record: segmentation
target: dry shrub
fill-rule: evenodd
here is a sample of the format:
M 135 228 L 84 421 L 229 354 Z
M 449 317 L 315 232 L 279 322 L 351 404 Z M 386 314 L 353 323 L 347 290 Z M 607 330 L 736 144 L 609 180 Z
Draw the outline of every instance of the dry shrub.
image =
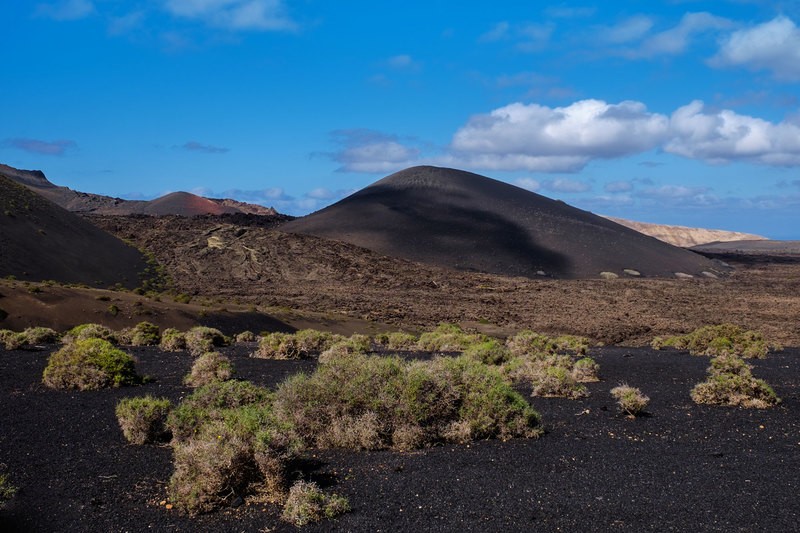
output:
M 712 359 L 711 365 L 708 369 L 709 376 L 707 380 L 696 385 L 691 392 L 691 397 L 696 403 L 713 405 L 736 406 L 746 408 L 768 408 L 778 404 L 781 400 L 777 396 L 773 389 L 763 380 L 754 378 L 751 372 L 751 367 L 739 358 L 731 355 L 725 355 Z
M 535 353 L 529 356 L 522 356 L 513 358 L 501 367 L 502 372 L 514 382 L 523 382 L 532 384 L 532 392 L 533 396 L 558 397 L 573 399 L 583 398 L 588 395 L 587 388 L 581 383 L 592 381 L 592 376 L 596 377 L 598 365 L 592 360 L 591 364 L 583 358 L 578 361 L 585 361 L 579 365 L 573 356 L 564 354 L 558 355 L 549 355 L 542 353 Z
M 275 409 L 279 417 L 290 422 L 306 445 L 323 447 L 330 446 L 376 449 L 394 447 L 401 449 L 422 446 L 447 439 L 453 422 L 467 422 L 471 438 L 537 436 L 540 431 L 538 414 L 503 379 L 499 372 L 470 358 L 439 358 L 432 361 L 408 362 L 396 357 L 375 357 L 353 354 L 331 359 L 310 375 L 292 376 L 280 386 L 276 394 Z
M 346 498 L 335 494 L 327 495 L 313 482 L 301 481 L 295 483 L 291 488 L 283 510 L 282 519 L 298 527 L 318 522 L 324 518 L 332 519 L 350 510 L 349 503 Z
M 48 388 L 90 390 L 113 386 L 140 384 L 141 378 L 136 374 L 134 360 L 130 355 L 116 348 L 107 341 L 100 339 L 86 339 L 67 344 L 49 357 L 43 376 L 43 382 Z
M 228 503 L 238 496 L 251 496 L 261 501 L 283 501 L 286 493 L 286 466 L 297 450 L 297 443 L 291 439 L 292 429 L 274 416 L 272 408 L 272 394 L 269 390 L 244 382 L 227 381 L 215 383 L 199 388 L 170 413 L 168 425 L 172 431 L 175 469 L 169 485 L 169 495 L 177 507 L 193 514 L 207 512 Z
M 671 347 L 681 350 L 687 350 L 693 355 L 715 356 L 726 355 L 737 355 L 747 358 L 765 358 L 770 350 L 781 350 L 779 346 L 775 345 L 771 346 L 760 332 L 746 330 L 739 326 L 731 324 L 721 324 L 723 325 L 706 326 L 699 328 L 689 334 L 670 337 L 656 337 L 651 343 L 651 347 L 656 350 L 666 347 Z
M 21 332 L 16 332 L 9 330 L 0 330 L 0 342 L 2 342 L 6 350 L 11 350 L 22 349 L 44 344 L 52 344 L 58 342 L 60 338 L 60 334 L 51 328 L 41 327 L 30 327 Z
M 235 336 L 235 343 L 247 343 L 256 341 L 257 339 L 256 335 L 251 331 L 243 331 Z
M 344 338 L 333 344 L 319 355 L 318 359 L 320 364 L 326 364 L 331 360 L 356 354 L 367 354 L 371 346 L 371 340 L 367 336 L 357 334 L 348 338 Z
M 641 392 L 638 388 L 632 387 L 626 384 L 622 384 L 610 390 L 611 396 L 615 398 L 621 411 L 632 417 L 642 414 L 649 403 L 649 398 Z
M 510 337 L 506 340 L 506 346 L 514 357 L 540 357 L 548 355 L 563 354 L 569 354 L 577 356 L 585 354 L 588 349 L 588 340 L 582 337 L 569 335 L 563 335 L 555 337 L 551 337 L 528 330 L 523 330 L 514 336 Z
M 124 436 L 130 443 L 139 445 L 169 440 L 170 433 L 166 426 L 166 422 L 171 406 L 170 400 L 163 398 L 155 398 L 150 395 L 122 399 L 116 406 L 116 413 L 117 419 Z
M 595 360 L 590 357 L 584 357 L 575 362 L 572 368 L 572 375 L 578 383 L 582 383 L 595 382 L 599 381 L 598 373 L 599 371 L 599 365 Z
M 17 493 L 17 488 L 13 485 L 8 477 L 4 472 L 0 472 L 0 506 L 11 499 Z M 4 467 L 6 465 L 1 465 Z
M 211 351 L 216 347 L 228 346 L 229 340 L 222 332 L 217 329 L 204 326 L 197 326 L 190 329 L 185 335 L 186 346 L 192 355 L 198 356 Z
M 305 329 L 292 334 L 277 332 L 263 336 L 259 341 L 259 346 L 253 357 L 273 359 L 305 359 L 312 355 L 323 352 L 345 338 L 340 335 L 309 329 Z
M 225 381 L 231 379 L 234 372 L 233 367 L 228 357 L 224 356 L 217 352 L 209 352 L 197 358 L 192 366 L 190 373 L 184 379 L 184 383 L 191 387 L 200 387 L 216 381 Z
M 181 351 L 187 349 L 186 335 L 175 328 L 168 328 L 163 331 L 161 338 L 160 348 L 165 351 Z
M 561 397 L 575 399 L 586 397 L 588 394 L 585 387 L 577 382 L 570 369 L 555 364 L 555 366 L 546 366 L 539 378 L 534 381 L 533 392 L 533 396 L 552 397 Z

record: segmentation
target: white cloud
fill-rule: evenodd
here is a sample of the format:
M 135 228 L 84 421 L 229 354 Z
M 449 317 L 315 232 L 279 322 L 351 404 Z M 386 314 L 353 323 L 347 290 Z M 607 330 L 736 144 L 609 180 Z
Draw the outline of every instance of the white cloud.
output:
M 728 66 L 741 66 L 754 70 L 767 70 L 772 71 L 775 77 L 780 79 L 795 80 L 800 79 L 800 30 L 791 19 L 781 15 L 772 20 L 754 27 L 733 32 L 722 44 L 718 53 L 709 63 L 713 66 L 719 67 Z
M 678 24 L 674 27 L 645 39 L 637 49 L 626 51 L 624 55 L 632 58 L 647 57 L 652 57 L 660 55 L 675 55 L 684 53 L 694 37 L 703 33 L 728 29 L 733 26 L 733 22 L 725 18 L 715 16 L 709 13 L 703 12 L 699 13 L 686 13 Z
M 552 180 L 548 180 L 542 183 L 542 188 L 550 192 L 567 193 L 579 193 L 591 190 L 591 185 L 585 182 L 566 178 L 559 178 Z
M 401 54 L 389 58 L 387 61 L 388 66 L 397 69 L 403 69 L 414 68 L 416 64 L 412 57 L 406 54 Z
M 39 4 L 36 8 L 35 15 L 61 21 L 82 19 L 94 13 L 95 9 L 93 2 L 89 0 L 61 0 L 63 1 Z
M 665 151 L 693 159 L 699 159 L 716 164 L 740 160 L 775 166 L 793 166 L 800 165 L 800 125 L 785 121 L 775 124 L 762 119 L 738 114 L 729 110 L 707 112 L 703 102 L 695 101 L 674 111 L 670 121 L 672 135 L 670 140 L 664 146 Z
M 541 186 L 540 182 L 532 178 L 520 178 L 516 180 L 515 179 L 514 184 L 520 187 L 530 191 L 535 192 L 539 190 Z
M 457 156 L 485 168 L 504 170 L 577 171 L 594 158 L 612 158 L 649 150 L 657 146 L 664 138 L 668 130 L 669 121 L 666 116 L 647 112 L 643 103 L 631 101 L 611 104 L 598 100 L 582 100 L 565 107 L 552 108 L 535 104 L 516 103 L 497 109 L 486 115 L 478 115 L 471 118 L 467 124 L 455 133 L 450 147 Z
M 479 41 L 484 42 L 492 42 L 504 39 L 508 36 L 510 28 L 510 24 L 505 21 L 495 24 L 490 30 L 482 35 L 479 39 Z
M 535 52 L 539 51 L 545 47 L 549 41 L 555 29 L 554 25 L 550 23 L 534 23 L 516 24 L 512 25 L 505 21 L 495 24 L 489 31 L 480 36 L 479 42 L 516 41 L 516 48 L 521 51 L 526 52 Z
M 608 43 L 617 44 L 621 44 L 639 40 L 647 34 L 653 26 L 653 22 L 651 18 L 643 15 L 635 15 L 624 20 L 613 26 L 599 28 L 599 34 L 600 40 Z
M 291 30 L 297 27 L 295 23 L 287 14 L 282 0 L 165 0 L 164 5 L 165 9 L 175 16 L 200 20 L 212 26 L 235 30 Z
M 121 35 L 129 32 L 140 26 L 146 16 L 145 12 L 141 11 L 135 11 L 119 17 L 112 17 L 109 19 L 108 32 L 111 35 Z
M 377 173 L 398 170 L 415 164 L 421 154 L 419 149 L 402 144 L 397 137 L 366 129 L 356 129 L 352 130 L 340 130 L 333 132 L 334 141 L 343 147 L 339 151 L 328 155 L 342 165 L 339 170 L 353 172 Z

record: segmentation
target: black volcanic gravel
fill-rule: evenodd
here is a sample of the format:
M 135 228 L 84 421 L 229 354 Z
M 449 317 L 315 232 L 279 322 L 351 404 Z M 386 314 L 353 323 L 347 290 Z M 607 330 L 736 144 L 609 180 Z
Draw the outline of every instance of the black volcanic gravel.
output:
M 591 351 L 601 366 L 602 382 L 588 385 L 592 396 L 580 401 L 534 398 L 530 401 L 541 412 L 548 432 L 538 440 L 483 441 L 461 446 L 446 445 L 412 453 L 329 450 L 310 452 L 295 467 L 307 476 L 349 498 L 354 512 L 306 529 L 316 531 L 798 531 L 800 523 L 800 349 L 790 349 L 753 363 L 755 375 L 770 382 L 784 402 L 776 408 L 764 411 L 696 406 L 687 395 L 693 384 L 704 379 L 708 359 L 671 351 L 608 347 Z M 178 400 L 190 391 L 180 384 L 192 361 L 188 355 L 133 348 L 139 371 L 157 380 L 141 387 L 91 392 L 62 392 L 45 389 L 39 382 L 49 351 L 0 351 L 0 457 L 19 492 L 0 512 L 0 531 L 290 531 L 296 529 L 279 521 L 279 508 L 249 504 L 192 519 L 162 506 L 171 469 L 170 447 L 127 445 L 116 423 L 114 407 L 120 398 L 148 393 Z M 242 346 L 228 350 L 240 378 L 273 386 L 293 372 L 313 369 L 313 363 L 248 359 Z M 623 381 L 651 396 L 648 417 L 629 419 L 619 415 L 608 391 Z

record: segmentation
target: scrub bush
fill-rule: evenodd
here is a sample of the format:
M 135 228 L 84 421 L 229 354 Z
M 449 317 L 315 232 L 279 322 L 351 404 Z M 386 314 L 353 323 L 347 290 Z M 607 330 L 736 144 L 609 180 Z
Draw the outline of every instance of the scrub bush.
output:
M 155 398 L 150 395 L 140 397 L 125 398 L 119 401 L 115 410 L 118 422 L 125 438 L 132 444 L 138 445 L 157 442 L 169 439 L 170 433 L 166 426 L 166 422 L 171 406 L 170 400 L 163 398 Z
M 141 383 L 141 378 L 136 374 L 134 359 L 126 353 L 116 348 L 110 342 L 100 339 L 86 339 L 67 344 L 49 357 L 43 376 L 43 383 L 49 387 L 59 389 L 93 390 L 112 386 L 133 385 Z

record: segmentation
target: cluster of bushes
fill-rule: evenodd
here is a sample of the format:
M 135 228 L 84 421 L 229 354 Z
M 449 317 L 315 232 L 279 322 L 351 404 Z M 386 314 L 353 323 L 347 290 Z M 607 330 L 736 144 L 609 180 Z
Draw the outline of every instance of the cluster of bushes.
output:
M 736 406 L 746 408 L 767 408 L 778 404 L 780 400 L 774 391 L 764 380 L 754 378 L 751 373 L 752 367 L 741 358 L 732 354 L 723 354 L 712 359 L 708 371 L 708 379 L 696 385 L 691 392 L 691 397 L 696 403 L 729 406 Z
M 765 358 L 771 349 L 776 350 L 782 349 L 775 345 L 771 346 L 760 332 L 745 329 L 732 323 L 701 327 L 688 334 L 669 337 L 657 337 L 651 342 L 651 347 L 656 350 L 666 347 L 671 347 L 681 350 L 687 350 L 693 355 L 718 356 L 732 354 L 741 356 L 745 358 Z
M 185 332 L 182 332 L 174 328 L 169 328 L 165 329 L 161 337 L 160 347 L 164 350 L 169 351 L 175 351 L 188 350 L 192 355 L 197 356 L 213 351 L 216 348 L 227 346 L 231 343 L 231 339 L 217 329 L 204 326 L 196 326 Z
M 59 333 L 52 329 L 44 327 L 30 327 L 21 332 L 16 332 L 5 329 L 0 331 L 0 341 L 6 350 L 11 350 L 22 349 L 44 344 L 50 344 L 58 342 L 61 337 Z
M 170 434 L 174 455 L 174 470 L 168 491 L 173 504 L 191 514 L 208 512 L 245 495 L 254 501 L 283 502 L 283 519 L 299 525 L 348 511 L 347 501 L 339 496 L 323 494 L 315 485 L 300 480 L 293 485 L 289 465 L 304 449 L 326 447 L 411 450 L 440 442 L 461 442 L 484 438 L 536 437 L 542 432 L 539 416 L 514 389 L 498 369 L 468 356 L 435 358 L 427 361 L 407 361 L 397 357 L 377 357 L 355 352 L 333 357 L 321 363 L 313 373 L 292 376 L 273 391 L 246 382 L 228 380 L 229 362 L 217 354 L 206 354 L 197 360 L 187 381 L 200 386 L 177 406 L 171 408 L 167 400 L 149 397 L 124 399 L 117 407 L 117 416 L 126 438 L 133 443 L 155 442 Z M 208 380 L 194 383 L 201 373 Z
M 309 329 L 304 329 L 291 334 L 278 332 L 268 334 L 259 338 L 257 350 L 253 353 L 253 357 L 273 359 L 302 359 L 307 358 L 313 354 L 319 354 L 329 349 L 335 344 L 344 341 L 346 337 L 336 334 Z

